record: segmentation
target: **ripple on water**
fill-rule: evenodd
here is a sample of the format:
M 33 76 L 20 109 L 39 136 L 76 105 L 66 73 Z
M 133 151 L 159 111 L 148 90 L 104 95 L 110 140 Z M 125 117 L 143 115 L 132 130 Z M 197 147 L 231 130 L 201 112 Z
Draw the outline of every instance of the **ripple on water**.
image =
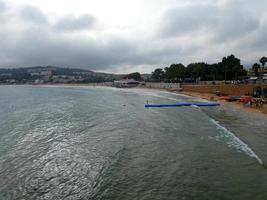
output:
M 0 145 L 4 141 L 6 146 L 5 153 L 0 158 L 0 179 L 6 181 L 0 181 L 0 199 L 49 199 L 165 199 L 260 199 L 257 194 L 264 196 L 266 187 L 266 174 L 257 163 L 253 165 L 247 165 L 252 162 L 247 155 L 261 161 L 250 147 L 235 135 L 221 125 L 218 121 L 209 118 L 202 110 L 194 107 L 174 109 L 143 109 L 147 99 L 157 102 L 166 101 L 184 101 L 192 98 L 157 92 L 123 90 L 59 88 L 32 88 L 20 93 L 19 99 L 24 99 L 25 107 L 21 107 L 19 102 L 10 101 L 15 104 L 17 111 L 7 113 L 1 117 L 6 119 L 5 123 L 0 122 L 1 138 Z M 214 136 L 214 131 L 222 145 L 207 139 L 210 135 Z M 231 148 L 235 149 L 245 154 L 241 160 Z M 231 126 L 234 120 L 229 120 L 224 122 Z M 211 114 L 218 111 L 210 110 Z M 8 104 L 9 100 L 3 103 Z

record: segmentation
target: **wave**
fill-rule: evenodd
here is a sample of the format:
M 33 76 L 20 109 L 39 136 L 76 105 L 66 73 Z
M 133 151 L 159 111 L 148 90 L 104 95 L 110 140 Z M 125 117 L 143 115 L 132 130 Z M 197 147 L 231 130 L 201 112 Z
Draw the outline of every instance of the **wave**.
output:
M 219 124 L 219 122 L 213 119 L 210 119 L 210 120 L 223 135 L 228 138 L 228 140 L 227 144 L 232 147 L 236 148 L 238 151 L 242 152 L 251 157 L 255 159 L 262 165 L 264 165 L 263 161 L 259 158 L 257 154 L 244 142 L 240 139 L 233 133 L 224 127 Z

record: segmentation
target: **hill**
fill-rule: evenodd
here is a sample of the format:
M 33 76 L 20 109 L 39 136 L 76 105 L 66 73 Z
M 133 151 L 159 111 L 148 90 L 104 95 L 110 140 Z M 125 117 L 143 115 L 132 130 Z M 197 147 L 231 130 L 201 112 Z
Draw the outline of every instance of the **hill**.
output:
M 81 83 L 102 82 L 107 82 L 111 81 L 118 80 L 124 77 L 126 75 L 120 75 L 108 73 L 100 73 L 88 70 L 83 69 L 71 68 L 65 68 L 53 66 L 34 66 L 36 67 L 14 68 L 0 69 L 0 83 L 8 84 L 12 84 L 17 83 L 17 84 L 32 83 L 38 84 L 45 83 Z

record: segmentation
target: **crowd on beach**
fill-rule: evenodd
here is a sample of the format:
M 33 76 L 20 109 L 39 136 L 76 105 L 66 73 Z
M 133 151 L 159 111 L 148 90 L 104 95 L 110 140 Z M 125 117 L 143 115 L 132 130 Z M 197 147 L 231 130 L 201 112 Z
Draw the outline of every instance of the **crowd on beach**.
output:
M 230 96 L 226 95 L 228 96 L 218 96 L 216 100 L 219 100 L 229 102 L 237 102 L 245 104 L 243 105 L 251 106 L 255 105 L 255 107 L 262 107 L 263 104 L 266 104 L 266 98 L 262 97 L 255 97 L 247 95 L 239 96 Z M 210 100 L 215 100 L 214 96 L 212 96 L 211 95 Z
M 226 87 L 228 88 L 222 88 L 222 90 L 215 90 L 215 86 L 214 88 L 213 86 L 213 90 L 209 88 L 209 90 L 202 90 L 204 89 L 208 89 L 203 86 L 186 87 L 179 93 L 182 93 L 186 95 L 202 98 L 212 101 L 219 101 L 227 103 L 231 103 L 233 105 L 237 106 L 242 109 L 243 108 L 247 110 L 255 111 L 267 114 L 267 92 L 266 94 L 267 87 L 262 87 L 263 89 L 259 87 L 255 87 L 253 91 L 253 92 L 246 93 L 240 95 L 242 92 L 234 90 L 228 89 L 234 87 L 230 85 Z M 226 92 L 228 91 L 229 93 Z
M 244 106 L 244 107 L 256 109 L 262 111 L 263 113 L 267 113 L 267 98 L 266 94 L 263 94 L 261 89 L 259 89 L 257 88 L 253 93 L 252 95 L 246 94 L 247 95 L 236 96 L 218 93 L 217 92 L 216 97 L 212 96 L 210 96 L 210 100 L 215 100 L 230 102 L 235 102 Z

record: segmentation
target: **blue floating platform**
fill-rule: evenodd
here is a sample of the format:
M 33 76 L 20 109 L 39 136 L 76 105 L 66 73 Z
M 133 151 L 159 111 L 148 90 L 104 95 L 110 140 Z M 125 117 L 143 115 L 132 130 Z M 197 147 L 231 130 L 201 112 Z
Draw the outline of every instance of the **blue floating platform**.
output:
M 145 104 L 145 108 L 162 107 L 175 107 L 190 106 L 207 107 L 221 106 L 220 105 L 219 103 L 211 102 L 201 102 L 197 103 L 181 102 L 177 102 L 179 103 L 175 103 L 159 104 Z

